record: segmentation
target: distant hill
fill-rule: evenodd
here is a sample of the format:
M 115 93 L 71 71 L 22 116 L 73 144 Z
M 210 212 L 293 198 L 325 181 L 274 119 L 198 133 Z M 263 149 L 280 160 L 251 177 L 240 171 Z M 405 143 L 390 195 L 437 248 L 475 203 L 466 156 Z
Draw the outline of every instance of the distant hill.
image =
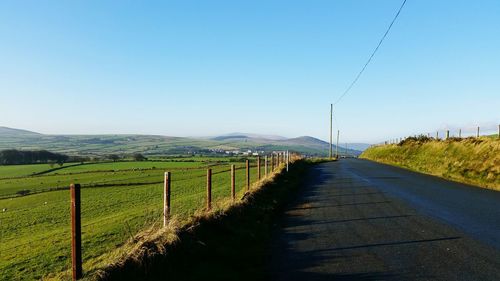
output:
M 363 151 L 367 149 L 371 146 L 371 144 L 363 143 L 348 143 L 348 148 L 355 149 L 353 150 Z
M 230 135 L 228 136 L 220 136 L 212 138 L 210 139 L 218 141 L 235 140 L 243 140 L 248 139 L 250 138 L 244 135 Z
M 217 138 L 232 137 L 243 137 L 257 139 L 276 140 L 284 140 L 288 138 L 286 138 L 281 136 L 273 135 L 266 135 L 258 134 L 246 133 L 234 132 L 236 133 L 231 133 L 215 137 Z
M 160 155 L 183 155 L 223 153 L 227 151 L 238 151 L 243 152 L 248 150 L 268 152 L 282 150 L 294 151 L 309 155 L 327 156 L 329 143 L 309 136 L 303 136 L 295 138 L 286 138 L 278 136 L 270 136 L 253 134 L 235 133 L 209 138 L 189 138 L 152 135 L 47 135 L 23 130 L 0 127 L 0 150 L 7 149 L 29 150 L 44 149 L 52 152 L 63 153 L 68 155 L 91 156 L 99 156 L 107 154 L 129 154 L 138 152 L 149 156 Z M 339 149 L 340 154 L 360 155 L 360 151 Z
M 41 135 L 41 134 L 34 132 L 26 130 L 17 129 L 0 126 L 0 135 L 16 136 L 29 135 Z
M 300 136 L 302 137 L 293 138 L 284 140 L 283 142 L 289 144 L 302 145 L 304 146 L 315 147 L 319 149 L 328 149 L 329 143 L 326 142 L 313 137 L 307 136 Z

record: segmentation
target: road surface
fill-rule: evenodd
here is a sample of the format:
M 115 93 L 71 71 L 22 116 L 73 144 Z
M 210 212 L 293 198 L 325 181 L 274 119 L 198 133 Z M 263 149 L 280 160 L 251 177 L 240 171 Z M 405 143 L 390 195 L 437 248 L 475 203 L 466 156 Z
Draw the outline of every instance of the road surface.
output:
M 390 166 L 359 159 L 342 159 L 341 161 L 325 163 L 316 166 L 310 172 L 296 202 L 290 205 L 277 227 L 273 240 L 270 268 L 272 280 L 500 280 L 500 192 L 488 190 L 452 182 Z

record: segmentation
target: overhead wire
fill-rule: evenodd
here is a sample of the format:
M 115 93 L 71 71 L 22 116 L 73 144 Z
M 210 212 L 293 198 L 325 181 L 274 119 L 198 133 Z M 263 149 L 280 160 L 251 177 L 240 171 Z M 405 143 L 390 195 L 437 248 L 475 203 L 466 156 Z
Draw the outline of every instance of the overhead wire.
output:
M 362 68 L 348 87 L 343 93 L 334 103 L 335 106 L 342 98 L 346 96 L 357 82 L 373 58 L 380 47 L 383 41 L 384 41 L 395 22 L 401 12 L 407 1 L 408 0 L 404 0 L 399 8 L 397 12 L 387 29 L 368 59 Z

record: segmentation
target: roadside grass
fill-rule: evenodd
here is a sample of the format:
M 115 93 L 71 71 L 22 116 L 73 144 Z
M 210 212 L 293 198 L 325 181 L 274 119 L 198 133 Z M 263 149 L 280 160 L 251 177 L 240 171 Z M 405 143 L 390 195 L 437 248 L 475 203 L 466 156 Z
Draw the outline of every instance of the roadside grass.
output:
M 423 138 L 407 139 L 399 144 L 395 144 L 371 147 L 361 154 L 360 158 L 362 158 L 406 168 L 420 172 L 442 177 L 452 180 L 491 189 L 500 190 L 500 139 L 491 137 L 469 138 L 460 139 L 454 138 L 445 141 Z
M 114 257 L 114 252 L 128 242 L 139 232 L 145 229 L 158 229 L 162 218 L 163 172 L 167 169 L 174 169 L 172 175 L 172 214 L 184 221 L 205 205 L 206 183 L 206 163 L 194 162 L 163 162 L 156 169 L 137 161 L 139 168 L 133 168 L 134 162 L 122 164 L 123 171 L 111 172 L 86 170 L 73 174 L 59 174 L 0 180 L 0 194 L 11 195 L 20 189 L 31 189 L 41 191 L 58 183 L 63 186 L 73 182 L 82 183 L 82 211 L 83 255 L 85 270 L 92 272 Z M 30 280 L 58 276 L 58 272 L 67 271 L 70 267 L 70 199 L 68 190 L 58 190 L 11 198 L 0 199 L 0 211 L 0 275 L 7 280 Z M 215 206 L 230 195 L 230 174 L 229 162 L 223 165 L 213 166 L 213 198 Z M 245 179 L 244 163 L 234 163 L 240 168 L 236 172 L 236 184 L 240 197 L 244 191 Z M 258 178 L 254 166 L 251 173 L 252 183 Z M 105 185 L 101 188 L 89 188 L 99 184 Z M 94 168 L 101 169 L 103 165 L 95 165 Z M 147 184 L 151 181 L 156 183 Z

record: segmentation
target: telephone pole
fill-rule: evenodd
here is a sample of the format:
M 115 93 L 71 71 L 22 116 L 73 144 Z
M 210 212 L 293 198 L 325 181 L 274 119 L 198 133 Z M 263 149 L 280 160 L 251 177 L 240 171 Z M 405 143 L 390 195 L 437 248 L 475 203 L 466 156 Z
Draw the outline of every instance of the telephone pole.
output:
M 330 119 L 330 135 L 329 152 L 329 158 L 332 159 L 332 133 L 333 135 L 332 131 L 333 121 L 332 122 L 333 116 L 333 104 L 331 104 Z

